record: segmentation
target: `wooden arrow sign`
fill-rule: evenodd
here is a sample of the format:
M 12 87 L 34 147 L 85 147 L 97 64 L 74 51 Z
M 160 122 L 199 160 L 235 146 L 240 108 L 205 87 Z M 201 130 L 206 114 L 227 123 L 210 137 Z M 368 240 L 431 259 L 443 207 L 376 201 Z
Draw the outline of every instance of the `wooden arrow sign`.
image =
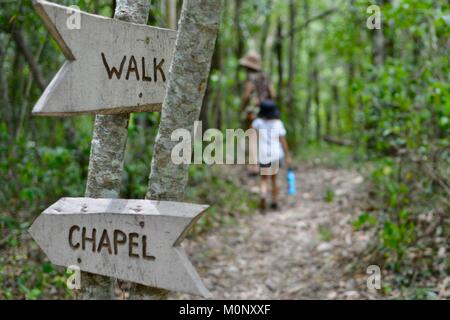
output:
M 208 206 L 167 201 L 77 198 L 62 198 L 44 211 L 34 222 L 28 231 L 47 255 L 52 263 L 62 266 L 76 265 L 83 271 L 112 277 L 153 287 L 205 296 L 211 296 L 180 245 L 186 234 Z
M 62 67 L 48 86 L 33 109 L 33 114 L 61 116 L 98 113 L 111 114 L 147 111 L 160 111 L 165 94 L 176 37 L 176 31 L 125 22 L 83 12 L 42 0 L 33 0 L 35 9 L 68 60 Z M 71 24 L 69 20 L 74 15 L 78 15 L 79 25 Z

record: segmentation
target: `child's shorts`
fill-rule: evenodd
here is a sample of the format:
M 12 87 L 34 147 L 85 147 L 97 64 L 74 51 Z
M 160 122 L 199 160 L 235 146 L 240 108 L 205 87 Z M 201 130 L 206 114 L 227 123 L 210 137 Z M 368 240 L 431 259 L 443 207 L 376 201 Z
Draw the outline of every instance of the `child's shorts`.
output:
M 260 168 L 263 175 L 273 175 L 278 173 L 278 169 L 282 168 L 284 165 L 284 158 L 281 158 L 277 161 L 275 161 L 264 164 L 263 163 L 259 163 Z

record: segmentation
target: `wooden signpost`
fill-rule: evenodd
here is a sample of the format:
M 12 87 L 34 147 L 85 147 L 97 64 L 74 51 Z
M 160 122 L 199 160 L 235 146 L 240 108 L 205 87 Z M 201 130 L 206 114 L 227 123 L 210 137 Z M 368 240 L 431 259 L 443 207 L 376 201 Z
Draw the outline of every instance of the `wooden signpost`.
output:
M 48 86 L 32 111 L 36 115 L 45 115 L 64 116 L 76 114 L 91 114 L 95 113 L 112 114 L 148 111 L 160 111 L 165 94 L 176 37 L 176 31 L 125 22 L 83 12 L 73 12 L 73 9 L 42 0 L 35 0 L 34 5 L 38 14 L 68 60 L 62 67 Z M 80 26 L 67 26 L 70 12 L 79 16 Z
M 35 8 L 52 36 L 68 60 L 54 77 L 33 109 L 35 115 L 63 116 L 81 114 L 97 114 L 92 145 L 87 188 L 118 192 L 121 183 L 112 185 L 102 180 L 104 176 L 120 178 L 126 133 L 127 114 L 131 112 L 150 111 L 160 111 L 165 95 L 177 35 L 176 31 L 120 21 L 122 19 L 145 23 L 148 8 L 144 0 L 133 2 L 117 0 L 118 7 L 122 4 L 125 16 L 112 19 L 90 14 L 42 0 L 32 0 Z M 169 201 L 109 199 L 87 198 L 63 198 L 45 210 L 35 221 L 29 231 L 54 264 L 64 266 L 76 266 L 87 273 L 83 276 L 88 280 L 96 274 L 145 285 L 150 291 L 154 288 L 190 293 L 210 297 L 195 269 L 189 261 L 181 244 L 186 234 L 208 206 Z M 108 281 L 94 281 L 88 285 L 84 298 L 113 298 L 114 294 Z M 69 14 L 79 14 L 80 27 L 68 27 Z M 93 179 L 93 170 L 112 171 Z M 109 162 L 111 151 L 120 155 Z M 112 130 L 108 125 L 120 127 L 120 132 Z
M 28 231 L 54 264 L 67 267 L 75 265 L 84 271 L 129 281 L 157 288 L 190 293 L 206 297 L 211 296 L 203 284 L 195 269 L 189 261 L 181 244 L 186 234 L 208 206 L 167 201 L 77 198 L 62 198 L 44 211 L 34 222 Z

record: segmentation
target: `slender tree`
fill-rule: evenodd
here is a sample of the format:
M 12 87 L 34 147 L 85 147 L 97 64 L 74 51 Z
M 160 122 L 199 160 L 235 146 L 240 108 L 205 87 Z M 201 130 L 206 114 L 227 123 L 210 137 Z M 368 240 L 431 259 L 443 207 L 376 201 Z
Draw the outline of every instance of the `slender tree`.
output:
M 289 0 L 289 37 L 288 60 L 288 78 L 286 94 L 286 105 L 287 113 L 290 119 L 296 119 L 296 104 L 294 91 L 297 61 L 296 58 L 296 53 L 299 48 L 296 42 L 296 33 L 292 31 L 296 28 L 297 8 L 296 0 Z M 296 142 L 296 121 L 292 121 L 290 127 L 294 129 L 289 136 L 292 137 L 289 142 Z
M 277 87 L 277 100 L 280 107 L 282 106 L 283 98 L 283 81 L 284 75 L 283 52 L 283 26 L 282 21 L 280 16 L 277 22 L 277 34 L 275 42 L 275 48 L 277 63 L 278 82 Z
M 96 115 L 95 119 L 89 164 L 87 182 L 85 196 L 93 198 L 118 198 L 120 192 L 123 169 L 123 163 L 128 131 L 129 114 L 122 114 L 120 115 Z M 83 273 L 82 278 L 83 299 L 112 299 L 114 296 L 114 279 L 98 275 L 87 273 Z M 117 0 L 116 3 L 114 18 L 125 21 L 137 23 L 146 23 L 150 6 L 149 0 Z
M 184 0 L 171 70 L 170 78 L 168 84 L 166 97 L 163 104 L 160 123 L 155 143 L 148 188 L 146 198 L 158 200 L 182 200 L 187 182 L 187 164 L 174 164 L 171 160 L 171 153 L 173 148 L 178 142 L 171 139 L 172 132 L 177 129 L 188 129 L 192 134 L 194 122 L 198 119 L 207 83 L 215 42 L 219 27 L 219 22 L 222 5 L 222 0 Z M 138 299 L 161 299 L 167 296 L 166 291 L 139 285 L 136 285 L 132 290 L 131 298 Z

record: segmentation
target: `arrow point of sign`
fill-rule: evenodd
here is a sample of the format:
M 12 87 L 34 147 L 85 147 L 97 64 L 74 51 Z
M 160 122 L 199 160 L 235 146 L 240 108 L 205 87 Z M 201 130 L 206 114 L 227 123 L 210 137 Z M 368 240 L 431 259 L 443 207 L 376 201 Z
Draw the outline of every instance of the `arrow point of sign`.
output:
M 197 294 L 206 298 L 212 298 L 212 295 L 208 289 L 204 286 L 203 282 L 198 274 L 196 270 L 188 258 L 184 249 L 180 246 L 174 248 L 185 271 L 188 276 L 184 278 L 192 281 L 188 284 L 186 284 L 187 288 L 186 292 Z
M 61 105 L 65 103 L 65 99 L 64 99 L 57 95 L 65 91 L 60 89 L 65 82 L 66 76 L 69 71 L 70 73 L 70 64 L 66 61 L 55 76 L 50 83 L 46 88 L 44 92 L 35 105 L 32 110 L 32 114 L 35 115 L 43 116 L 51 114 L 54 115 L 64 115 L 64 113 L 61 113 Z
M 41 232 L 39 232 L 42 227 L 42 225 L 44 222 L 44 218 L 42 214 L 41 214 L 34 220 L 32 224 L 28 230 L 28 232 L 32 237 L 38 245 L 45 253 L 48 257 L 47 247 L 45 243 L 44 239 L 41 238 Z
M 177 238 L 173 245 L 175 247 L 180 245 L 182 241 L 183 241 L 190 230 L 197 222 L 203 214 L 209 207 L 208 205 L 191 205 L 192 207 L 193 212 L 197 212 L 192 216 L 186 218 L 186 225 L 183 230 Z

